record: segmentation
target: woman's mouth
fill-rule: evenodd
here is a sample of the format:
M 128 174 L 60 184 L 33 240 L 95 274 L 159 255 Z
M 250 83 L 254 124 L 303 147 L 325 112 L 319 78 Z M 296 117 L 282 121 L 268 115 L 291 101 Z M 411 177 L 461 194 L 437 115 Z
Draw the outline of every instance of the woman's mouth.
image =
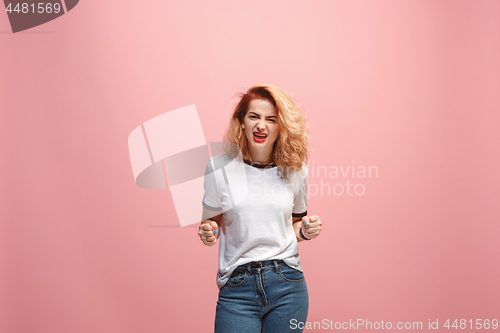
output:
M 253 135 L 254 141 L 259 142 L 259 143 L 264 142 L 267 136 L 266 134 L 257 132 L 254 132 Z

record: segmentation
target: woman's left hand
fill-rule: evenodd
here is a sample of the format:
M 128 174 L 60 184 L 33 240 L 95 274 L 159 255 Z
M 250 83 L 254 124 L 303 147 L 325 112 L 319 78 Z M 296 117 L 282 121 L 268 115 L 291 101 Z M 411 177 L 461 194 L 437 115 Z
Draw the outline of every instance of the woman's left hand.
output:
M 310 216 L 311 217 L 306 216 L 302 218 L 302 226 L 301 224 L 302 231 L 305 237 L 309 239 L 313 239 L 319 236 L 322 227 L 322 223 L 319 216 L 314 215 Z

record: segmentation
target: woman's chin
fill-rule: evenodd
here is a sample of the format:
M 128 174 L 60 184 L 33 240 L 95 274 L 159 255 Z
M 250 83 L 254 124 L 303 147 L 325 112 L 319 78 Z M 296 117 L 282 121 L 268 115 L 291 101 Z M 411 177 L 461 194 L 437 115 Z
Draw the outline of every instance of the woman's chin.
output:
M 257 142 L 252 142 L 251 145 L 253 148 L 258 149 L 263 149 L 267 147 L 267 146 L 266 142 L 259 143 Z

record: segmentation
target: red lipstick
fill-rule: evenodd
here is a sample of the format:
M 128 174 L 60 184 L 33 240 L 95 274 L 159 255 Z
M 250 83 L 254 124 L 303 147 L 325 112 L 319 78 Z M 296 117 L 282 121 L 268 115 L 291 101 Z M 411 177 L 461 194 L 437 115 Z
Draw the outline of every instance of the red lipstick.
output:
M 259 143 L 264 142 L 267 137 L 267 134 L 259 132 L 254 132 L 253 135 L 254 141 L 258 142 Z

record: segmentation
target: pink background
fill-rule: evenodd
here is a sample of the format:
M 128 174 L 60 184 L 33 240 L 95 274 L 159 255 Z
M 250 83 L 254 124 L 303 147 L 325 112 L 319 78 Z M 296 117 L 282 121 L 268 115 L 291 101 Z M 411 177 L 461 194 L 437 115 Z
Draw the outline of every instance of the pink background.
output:
M 367 319 L 373 322 L 421 321 L 426 329 L 429 321 L 439 319 L 440 331 L 446 319 L 500 319 L 499 175 L 500 111 L 500 1 L 320 1 L 94 1 L 86 0 L 58 19 L 22 33 L 12 35 L 6 13 L 0 13 L 0 173 L 0 332 L 211 332 L 218 290 L 215 282 L 218 249 L 203 246 L 194 227 L 179 228 L 169 190 L 144 190 L 134 184 L 127 146 L 127 135 L 143 122 L 170 110 L 196 103 L 207 141 L 220 141 L 236 99 L 233 95 L 255 83 L 272 83 L 292 93 L 305 108 L 312 128 L 310 164 L 328 166 L 371 165 L 379 168 L 379 178 L 350 180 L 367 187 L 363 196 L 311 195 L 308 212 L 320 216 L 325 226 L 319 239 L 299 245 L 310 296 L 309 321 Z M 323 179 L 333 185 L 347 179 Z M 321 180 L 311 177 L 311 185 Z

